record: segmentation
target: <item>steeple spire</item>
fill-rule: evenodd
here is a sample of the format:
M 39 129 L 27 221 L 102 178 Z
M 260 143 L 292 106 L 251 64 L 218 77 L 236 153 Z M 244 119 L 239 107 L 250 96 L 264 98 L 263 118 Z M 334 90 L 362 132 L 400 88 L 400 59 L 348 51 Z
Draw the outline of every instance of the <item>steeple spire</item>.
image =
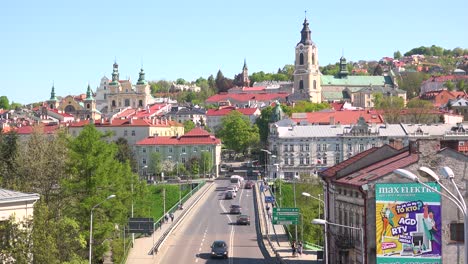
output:
M 309 28 L 309 24 L 306 16 L 303 23 L 303 28 L 301 31 L 301 41 L 297 44 L 301 43 L 305 45 L 310 45 L 312 44 L 311 37 L 311 31 Z
M 119 78 L 118 65 L 116 61 L 114 61 L 113 68 L 112 79 L 112 83 L 111 81 L 110 85 L 118 85 Z
M 142 67 L 139 74 L 139 78 L 137 84 L 138 85 L 142 85 L 147 84 L 147 81 L 145 79 L 145 74 L 143 69 Z
M 86 96 L 86 100 L 92 100 L 94 99 L 92 95 L 92 91 L 91 90 L 89 82 L 88 84 Z
M 51 90 L 51 95 L 50 100 L 57 101 L 57 98 L 55 94 L 54 82 Z
M 246 59 L 244 57 L 244 63 L 243 70 L 247 70 L 248 68 L 246 63 Z
M 342 57 L 340 59 L 340 70 L 338 74 L 339 77 L 342 78 L 346 78 L 349 73 L 347 70 L 347 64 L 346 59 L 342 54 Z

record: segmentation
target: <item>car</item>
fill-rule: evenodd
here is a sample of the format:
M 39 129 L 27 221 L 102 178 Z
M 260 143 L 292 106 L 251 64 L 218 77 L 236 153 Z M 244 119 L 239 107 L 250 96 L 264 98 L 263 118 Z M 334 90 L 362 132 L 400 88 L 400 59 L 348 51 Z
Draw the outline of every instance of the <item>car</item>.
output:
M 250 217 L 247 215 L 239 215 L 237 218 L 237 224 L 240 225 L 250 225 Z
M 239 189 L 240 188 L 236 185 L 231 185 L 228 187 L 232 187 L 234 190 L 235 191 L 237 192 Z
M 244 188 L 247 189 L 252 189 L 254 185 L 255 184 L 251 181 L 249 181 L 245 183 Z
M 232 186 L 228 186 L 227 188 L 226 186 L 226 191 L 229 191 L 236 192 L 236 188 Z
M 233 192 L 228 191 L 225 193 L 225 197 L 223 198 L 227 199 L 225 200 L 232 199 L 234 198 L 233 193 Z
M 232 190 L 230 190 L 226 191 L 232 193 L 233 198 L 234 198 L 238 195 L 237 194 L 236 192 Z
M 219 240 L 217 240 L 213 242 L 211 246 L 211 257 L 213 258 L 217 258 L 221 257 L 227 259 L 228 257 L 228 247 L 225 241 Z
M 230 214 L 241 214 L 241 207 L 240 205 L 236 205 L 234 204 L 230 206 Z

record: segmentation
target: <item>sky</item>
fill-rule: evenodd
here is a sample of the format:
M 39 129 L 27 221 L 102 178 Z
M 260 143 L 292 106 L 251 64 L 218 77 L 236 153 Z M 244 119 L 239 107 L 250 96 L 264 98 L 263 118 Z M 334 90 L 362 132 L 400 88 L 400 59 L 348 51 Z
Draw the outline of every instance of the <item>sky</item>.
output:
M 174 80 L 181 78 L 190 81 L 216 74 L 220 70 L 229 79 L 240 73 L 245 58 L 250 72 L 273 72 L 287 64 L 294 64 L 294 48 L 299 41 L 306 10 L 312 33 L 312 39 L 318 47 L 318 58 L 321 66 L 337 62 L 343 54 L 348 61 L 377 60 L 385 56 L 392 57 L 394 52 L 398 50 L 404 53 L 415 47 L 437 45 L 449 50 L 457 47 L 468 48 L 468 33 L 466 15 L 468 11 L 468 0 L 455 0 L 448 2 L 415 0 L 411 1 L 396 0 L 387 2 L 365 0 L 359 1 L 326 1 L 294 0 L 290 1 L 262 0 L 211 1 L 197 0 L 163 1 L 159 0 L 137 1 L 82 0 L 78 1 L 19 0 L 2 2 L 0 21 L 0 79 L 0 96 L 7 96 L 10 102 L 25 104 L 48 100 L 53 84 L 57 96 L 78 95 L 86 92 L 88 84 L 95 90 L 103 76 L 111 77 L 112 65 L 116 59 L 119 66 L 120 78 L 136 81 L 141 67 L 145 70 L 147 80 Z

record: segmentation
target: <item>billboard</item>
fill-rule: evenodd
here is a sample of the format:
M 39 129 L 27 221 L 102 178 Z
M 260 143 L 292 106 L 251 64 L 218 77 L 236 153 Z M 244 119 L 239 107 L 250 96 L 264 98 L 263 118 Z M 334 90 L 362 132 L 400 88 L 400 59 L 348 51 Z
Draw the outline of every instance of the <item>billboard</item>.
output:
M 419 183 L 402 183 L 398 184 L 375 184 L 376 206 L 376 237 L 377 263 L 441 263 L 442 242 L 441 233 L 441 199 L 439 194 Z M 435 183 L 426 183 L 431 187 L 439 191 L 441 186 Z

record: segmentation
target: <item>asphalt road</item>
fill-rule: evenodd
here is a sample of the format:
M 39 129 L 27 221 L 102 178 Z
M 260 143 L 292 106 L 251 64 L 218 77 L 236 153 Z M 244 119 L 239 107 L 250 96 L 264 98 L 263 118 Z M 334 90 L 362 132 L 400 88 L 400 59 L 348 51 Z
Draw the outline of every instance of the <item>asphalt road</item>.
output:
M 253 193 L 252 189 L 240 189 L 237 194 L 237 197 L 232 200 L 224 200 L 224 188 L 230 184 L 228 180 L 217 180 L 212 192 L 207 194 L 199 204 L 197 208 L 188 215 L 184 222 L 171 236 L 158 254 L 157 263 L 226 263 L 230 264 L 239 263 L 245 264 L 254 263 L 271 263 L 264 256 L 261 249 L 257 235 L 255 210 L 253 200 Z M 229 259 L 212 259 L 210 246 L 214 240 L 223 240 L 228 243 L 229 251 Z M 251 225 L 236 225 L 236 221 L 237 215 L 229 215 L 229 208 L 231 204 L 240 204 L 242 207 L 242 214 L 250 215 Z

